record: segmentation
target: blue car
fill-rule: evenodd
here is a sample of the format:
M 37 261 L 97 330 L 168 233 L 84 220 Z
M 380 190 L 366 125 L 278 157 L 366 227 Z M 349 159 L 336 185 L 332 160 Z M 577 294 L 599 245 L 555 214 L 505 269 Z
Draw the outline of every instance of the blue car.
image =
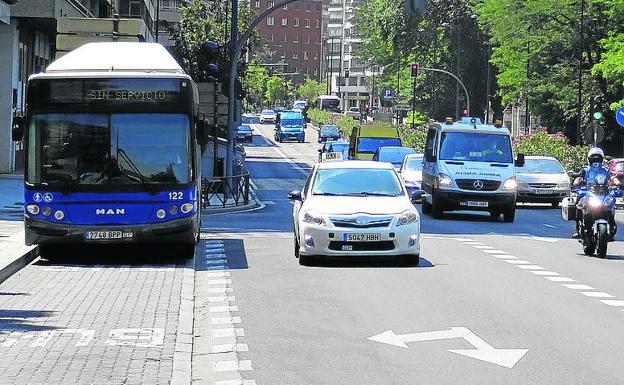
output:
M 318 143 L 323 143 L 329 140 L 337 140 L 341 137 L 340 136 L 337 125 L 321 125 L 319 130 L 319 134 Z
M 253 130 L 250 125 L 244 124 L 237 127 L 237 141 L 245 141 L 252 142 L 253 140 Z

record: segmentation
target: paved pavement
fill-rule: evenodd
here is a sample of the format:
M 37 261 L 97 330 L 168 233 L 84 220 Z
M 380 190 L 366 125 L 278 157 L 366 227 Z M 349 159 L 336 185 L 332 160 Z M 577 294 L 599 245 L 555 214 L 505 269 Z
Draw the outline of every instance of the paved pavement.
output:
M 249 164 L 263 207 L 247 212 L 204 216 L 202 240 L 192 261 L 176 258 L 176 251 L 132 248 L 72 248 L 55 264 L 39 259 L 0 285 L 0 383 L 20 384 L 41 383 L 117 384 L 150 383 L 240 385 L 269 384 L 622 384 L 624 369 L 620 359 L 624 352 L 624 283 L 624 244 L 620 241 L 610 244 L 607 260 L 580 255 L 581 246 L 569 237 L 573 226 L 560 220 L 559 211 L 537 206 L 520 207 L 515 224 L 494 221 L 484 214 L 448 214 L 441 221 L 422 215 L 422 258 L 418 267 L 400 267 L 385 259 L 321 260 L 314 266 L 301 267 L 293 255 L 291 204 L 286 198 L 287 191 L 300 188 L 317 156 L 314 131 L 307 132 L 310 143 L 272 143 L 270 126 L 257 126 L 254 142 L 246 147 Z

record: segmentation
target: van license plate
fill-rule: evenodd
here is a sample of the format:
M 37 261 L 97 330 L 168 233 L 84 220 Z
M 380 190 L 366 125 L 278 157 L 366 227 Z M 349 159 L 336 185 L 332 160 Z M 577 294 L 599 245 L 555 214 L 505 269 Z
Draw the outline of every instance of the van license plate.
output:
M 110 240 L 127 239 L 131 239 L 134 233 L 125 231 L 87 231 L 85 234 L 85 240 Z
M 376 234 L 354 233 L 346 233 L 344 234 L 343 235 L 343 241 L 348 242 L 375 242 L 380 241 L 380 234 Z
M 490 203 L 486 202 L 476 201 L 464 201 L 466 202 L 461 202 L 460 205 L 470 207 L 488 207 Z

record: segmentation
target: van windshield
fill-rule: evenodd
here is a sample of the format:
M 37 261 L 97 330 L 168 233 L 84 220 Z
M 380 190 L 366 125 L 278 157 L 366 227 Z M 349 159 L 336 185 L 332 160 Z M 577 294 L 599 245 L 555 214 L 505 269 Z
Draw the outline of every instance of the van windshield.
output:
M 357 153 L 369 153 L 374 154 L 379 147 L 386 146 L 401 146 L 401 142 L 400 138 L 380 138 L 362 137 L 358 139 L 357 148 Z
M 485 162 L 508 163 L 513 163 L 511 144 L 509 137 L 505 135 L 461 132 L 446 132 L 442 134 L 440 149 L 440 160 L 447 160 Z

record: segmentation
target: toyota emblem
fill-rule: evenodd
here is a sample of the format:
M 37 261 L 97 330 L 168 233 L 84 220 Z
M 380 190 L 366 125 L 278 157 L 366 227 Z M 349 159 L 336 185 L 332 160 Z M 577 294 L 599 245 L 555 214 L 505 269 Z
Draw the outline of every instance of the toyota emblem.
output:
M 484 185 L 484 183 L 480 180 L 476 180 L 473 182 L 473 186 L 475 190 L 479 190 L 483 189 Z
M 356 224 L 360 225 L 364 225 L 368 223 L 368 218 L 363 216 L 358 216 L 356 219 Z

